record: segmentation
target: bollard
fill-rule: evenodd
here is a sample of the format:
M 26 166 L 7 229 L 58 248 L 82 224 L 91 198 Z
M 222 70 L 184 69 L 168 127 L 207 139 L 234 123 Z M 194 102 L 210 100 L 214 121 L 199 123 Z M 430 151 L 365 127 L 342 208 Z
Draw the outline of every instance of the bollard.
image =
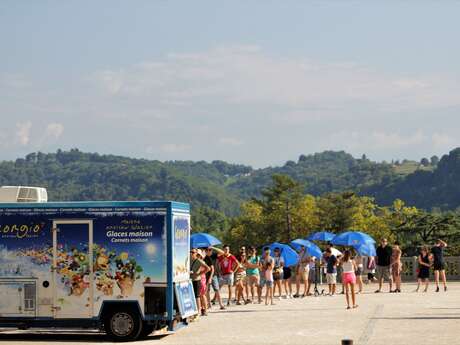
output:
M 341 345 L 353 345 L 353 340 L 349 339 L 344 339 L 341 341 Z

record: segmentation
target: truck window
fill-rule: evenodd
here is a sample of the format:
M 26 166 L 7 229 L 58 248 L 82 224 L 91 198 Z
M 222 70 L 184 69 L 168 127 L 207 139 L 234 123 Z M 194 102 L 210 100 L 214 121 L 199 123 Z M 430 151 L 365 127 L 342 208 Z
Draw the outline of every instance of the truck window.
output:
M 38 194 L 36 189 L 34 188 L 20 188 L 18 196 L 18 202 L 26 202 L 37 201 L 38 199 Z

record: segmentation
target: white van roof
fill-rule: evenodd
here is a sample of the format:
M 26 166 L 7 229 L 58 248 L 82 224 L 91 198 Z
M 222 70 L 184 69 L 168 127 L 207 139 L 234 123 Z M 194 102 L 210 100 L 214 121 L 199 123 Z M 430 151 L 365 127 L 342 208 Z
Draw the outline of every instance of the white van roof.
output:
M 19 186 L 2 186 L 0 189 L 0 203 L 30 202 L 48 202 L 48 197 L 46 188 L 41 187 Z

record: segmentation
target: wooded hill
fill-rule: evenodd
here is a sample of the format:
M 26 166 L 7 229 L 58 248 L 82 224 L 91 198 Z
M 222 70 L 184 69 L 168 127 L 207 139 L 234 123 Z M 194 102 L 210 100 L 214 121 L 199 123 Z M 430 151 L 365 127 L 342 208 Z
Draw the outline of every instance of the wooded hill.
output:
M 460 147 L 441 158 L 423 159 L 420 163 L 411 161 L 395 162 L 374 162 L 364 157 L 356 158 L 342 151 L 338 152 L 328 151 L 307 156 L 302 154 L 297 161 L 288 161 L 283 166 L 254 169 L 248 166 L 216 161 L 211 162 L 173 161 L 164 162 L 93 153 L 85 153 L 75 149 L 53 153 L 32 153 L 15 161 L 0 161 L 0 185 L 34 185 L 48 187 L 50 200 L 141 200 L 170 199 L 189 202 L 196 211 L 202 213 L 220 212 L 229 216 L 238 215 L 242 201 L 261 195 L 261 191 L 269 185 L 273 174 L 288 175 L 300 183 L 306 194 L 319 195 L 330 192 L 353 191 L 361 195 L 373 196 L 379 205 L 389 205 L 396 199 L 403 199 L 407 204 L 428 210 L 434 209 L 453 210 L 460 206 Z

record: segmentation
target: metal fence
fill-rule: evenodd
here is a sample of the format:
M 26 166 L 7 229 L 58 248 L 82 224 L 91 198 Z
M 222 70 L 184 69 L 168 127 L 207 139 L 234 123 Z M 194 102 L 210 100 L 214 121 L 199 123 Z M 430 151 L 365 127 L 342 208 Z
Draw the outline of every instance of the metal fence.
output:
M 414 281 L 417 279 L 418 261 L 418 257 L 402 257 L 403 268 L 402 271 L 402 277 L 403 281 Z M 445 257 L 446 265 L 446 275 L 448 280 L 460 280 L 460 257 Z M 433 270 L 430 270 L 430 275 L 432 279 L 433 276 Z

